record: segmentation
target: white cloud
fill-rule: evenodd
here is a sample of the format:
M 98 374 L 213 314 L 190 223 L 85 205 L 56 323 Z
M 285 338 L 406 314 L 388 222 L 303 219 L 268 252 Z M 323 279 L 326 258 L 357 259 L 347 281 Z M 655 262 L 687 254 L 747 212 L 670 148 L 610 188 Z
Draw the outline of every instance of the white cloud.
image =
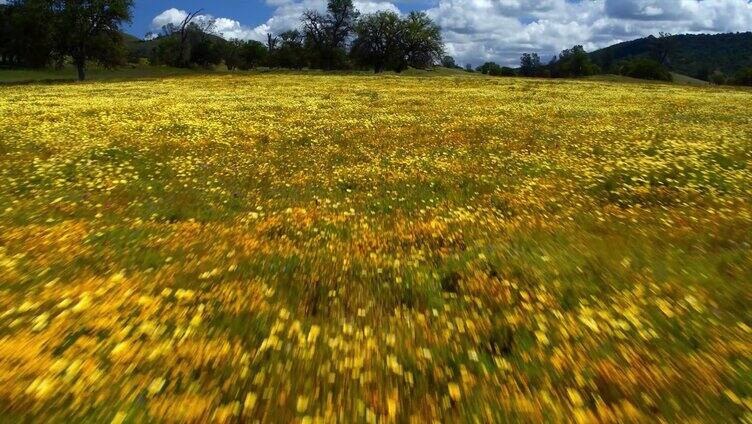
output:
M 681 33 L 752 31 L 752 1 L 748 0 L 436 0 L 427 12 L 442 28 L 448 53 L 454 55 L 458 63 L 470 62 L 476 65 L 487 60 L 493 60 L 503 64 L 516 65 L 522 52 L 538 52 L 545 61 L 562 49 L 581 44 L 588 50 L 660 32 Z M 266 4 L 274 8 L 272 16 L 263 24 L 251 27 L 229 18 L 215 18 L 215 30 L 226 38 L 254 39 L 264 41 L 268 32 L 276 33 L 299 27 L 301 14 L 308 9 L 325 11 L 327 0 L 266 0 Z M 412 0 L 361 0 L 354 3 L 362 13 L 371 13 L 382 10 L 400 11 L 395 3 L 407 4 Z M 155 30 L 167 23 L 179 23 L 186 15 L 186 11 L 170 8 L 153 19 L 152 26 Z
M 164 26 L 170 24 L 178 25 L 180 23 L 188 16 L 187 12 L 183 10 L 179 10 L 175 8 L 170 9 L 166 10 L 161 13 L 153 18 L 151 25 L 152 29 L 159 30 Z
M 471 62 L 475 64 L 488 60 L 515 66 L 522 52 L 537 51 L 545 61 L 562 49 L 579 43 L 589 50 L 663 31 L 673 33 L 752 31 L 752 3 L 747 0 L 609 0 L 587 1 L 547 0 L 440 0 L 427 12 L 442 26 L 448 52 L 455 55 L 458 63 Z
M 236 39 L 265 41 L 268 33 L 278 34 L 287 30 L 298 28 L 300 24 L 300 18 L 306 10 L 316 10 L 322 12 L 326 10 L 326 0 L 267 0 L 267 4 L 276 8 L 272 16 L 264 23 L 254 27 L 244 25 L 238 21 L 230 18 L 221 17 L 217 18 L 207 14 L 198 16 L 197 20 L 214 20 L 213 31 L 227 39 Z M 163 26 L 171 23 L 177 25 L 181 23 L 188 15 L 188 11 L 171 8 L 157 15 L 152 21 L 151 26 L 152 30 L 159 31 Z M 354 2 L 357 9 L 362 13 L 371 13 L 382 10 L 388 10 L 399 13 L 399 9 L 393 4 L 388 2 L 367 0 Z
M 269 29 L 262 25 L 254 28 L 242 24 L 236 20 L 222 17 L 216 18 L 208 14 L 203 14 L 196 17 L 197 22 L 207 22 L 213 20 L 213 31 L 218 34 L 227 39 L 253 39 L 261 41 L 264 40 Z M 162 12 L 153 19 L 151 25 L 151 29 L 157 31 L 167 24 L 179 25 L 188 15 L 188 11 L 172 8 Z
M 380 11 L 391 11 L 399 14 L 400 12 L 399 8 L 393 4 L 388 2 L 376 1 L 355 1 L 354 3 L 357 10 L 364 14 L 368 14 L 373 13 Z
M 289 29 L 299 28 L 300 23 L 300 19 L 303 13 L 307 10 L 315 10 L 321 12 L 326 11 L 326 0 L 267 0 L 267 4 L 276 8 L 272 16 L 263 24 L 256 27 L 259 29 L 263 28 L 267 32 L 279 33 Z M 399 13 L 399 9 L 395 4 L 385 1 L 373 1 L 369 0 L 361 1 L 356 0 L 354 3 L 356 9 L 363 13 L 373 13 L 382 10 L 387 10 Z

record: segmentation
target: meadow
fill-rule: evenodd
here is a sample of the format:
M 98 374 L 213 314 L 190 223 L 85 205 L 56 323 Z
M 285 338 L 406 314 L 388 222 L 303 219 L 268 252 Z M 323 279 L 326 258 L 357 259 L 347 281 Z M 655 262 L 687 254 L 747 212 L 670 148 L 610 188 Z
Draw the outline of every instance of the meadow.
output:
M 189 76 L 153 80 L 0 87 L 0 414 L 2 421 L 91 422 L 561 422 L 752 422 L 752 91 L 657 84 L 502 78 L 271 74 Z

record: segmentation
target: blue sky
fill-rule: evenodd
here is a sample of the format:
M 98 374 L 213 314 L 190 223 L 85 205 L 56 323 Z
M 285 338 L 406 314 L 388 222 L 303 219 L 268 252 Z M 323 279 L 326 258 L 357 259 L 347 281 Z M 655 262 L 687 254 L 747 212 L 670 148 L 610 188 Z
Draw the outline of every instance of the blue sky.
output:
M 166 10 L 173 8 L 180 10 L 192 11 L 202 9 L 208 14 L 217 17 L 226 17 L 240 22 L 245 25 L 252 26 L 257 26 L 266 22 L 273 14 L 276 8 L 261 0 L 216 0 L 212 1 L 198 0 L 136 0 L 133 20 L 131 24 L 126 26 L 126 31 L 140 37 L 144 36 L 147 32 L 153 30 L 151 26 L 153 18 Z M 402 12 L 426 9 L 434 2 L 430 0 L 400 1 L 399 8 Z
M 581 44 L 588 50 L 661 32 L 678 33 L 752 32 L 752 0 L 354 0 L 356 7 L 363 13 L 387 10 L 403 13 L 413 10 L 423 10 L 441 26 L 447 52 L 461 64 L 468 63 L 475 65 L 490 60 L 503 64 L 516 65 L 522 52 L 537 52 L 546 60 L 562 49 Z M 136 0 L 133 22 L 125 29 L 134 35 L 143 37 L 148 31 L 157 31 L 164 23 L 179 22 L 186 12 L 203 8 L 206 14 L 215 20 L 215 32 L 227 38 L 264 40 L 267 33 L 278 33 L 296 26 L 303 11 L 309 9 L 324 10 L 327 0 Z
M 132 24 L 127 27 L 127 31 L 137 36 L 143 36 L 150 28 L 153 18 L 166 10 L 173 8 L 185 10 L 191 10 L 204 9 L 208 14 L 236 19 L 244 24 L 256 26 L 263 23 L 272 15 L 274 8 L 267 5 L 265 1 L 253 0 L 217 0 L 213 1 L 191 0 L 135 0 L 134 18 Z

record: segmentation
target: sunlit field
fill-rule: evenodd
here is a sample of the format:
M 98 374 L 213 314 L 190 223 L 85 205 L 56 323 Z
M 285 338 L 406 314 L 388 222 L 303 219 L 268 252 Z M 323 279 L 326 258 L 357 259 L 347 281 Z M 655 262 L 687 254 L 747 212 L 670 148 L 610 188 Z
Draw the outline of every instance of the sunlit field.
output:
M 179 422 L 323 422 L 688 421 L 752 421 L 752 91 L 650 84 L 500 78 L 294 75 L 224 75 L 142 81 L 0 87 L 0 413 L 2 421 Z

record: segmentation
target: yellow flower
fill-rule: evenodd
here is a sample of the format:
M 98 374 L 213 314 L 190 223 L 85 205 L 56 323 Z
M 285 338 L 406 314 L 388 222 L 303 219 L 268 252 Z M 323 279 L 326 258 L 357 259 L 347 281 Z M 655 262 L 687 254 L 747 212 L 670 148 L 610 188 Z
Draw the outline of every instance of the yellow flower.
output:
M 448 386 L 448 390 L 450 397 L 453 401 L 457 401 L 460 399 L 461 395 L 460 388 L 458 384 L 454 383 L 449 383 Z
M 297 412 L 302 413 L 303 413 L 307 410 L 308 406 L 308 397 L 306 396 L 299 396 L 297 399 L 296 408 Z

